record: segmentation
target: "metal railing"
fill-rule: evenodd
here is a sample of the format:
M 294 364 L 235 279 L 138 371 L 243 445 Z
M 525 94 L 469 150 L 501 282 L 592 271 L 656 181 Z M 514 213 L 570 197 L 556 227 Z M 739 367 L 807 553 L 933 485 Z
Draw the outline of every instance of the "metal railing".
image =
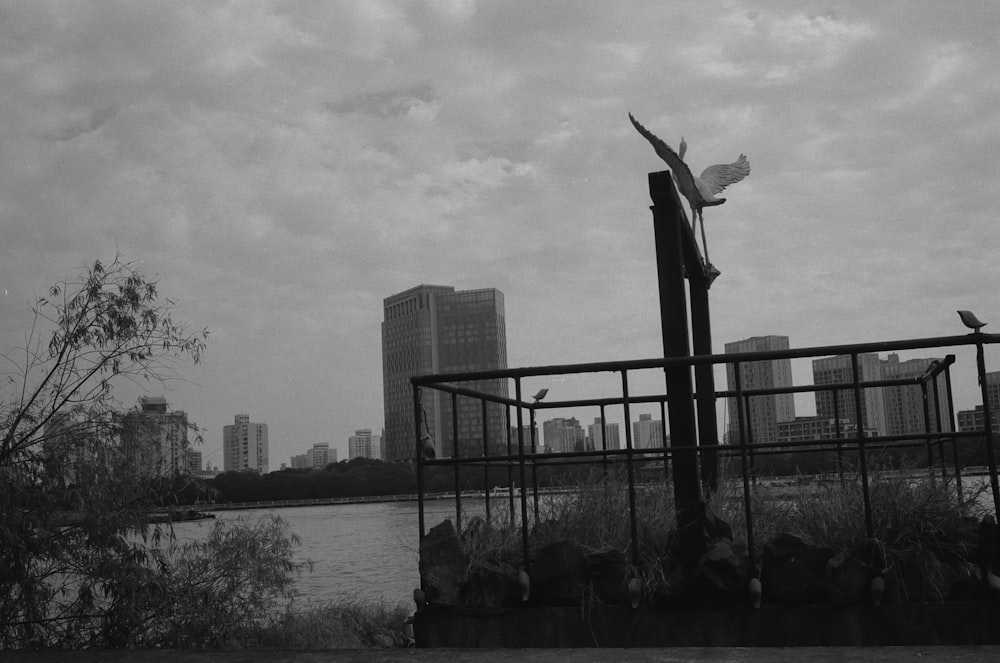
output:
M 420 537 L 425 535 L 424 503 L 427 472 L 436 467 L 451 468 L 457 530 L 462 531 L 462 498 L 460 469 L 482 468 L 485 485 L 483 496 L 488 519 L 497 496 L 489 487 L 490 468 L 506 470 L 507 484 L 503 491 L 510 514 L 519 513 L 523 561 L 526 567 L 529 559 L 529 527 L 539 519 L 539 470 L 546 467 L 580 465 L 625 467 L 629 497 L 631 551 L 637 557 L 636 489 L 638 469 L 663 463 L 663 481 L 667 480 L 675 454 L 693 453 L 700 457 L 709 453 L 738 458 L 748 548 L 753 563 L 754 540 L 751 487 L 756 479 L 754 460 L 775 454 L 836 453 L 835 468 L 842 472 L 846 459 L 855 459 L 859 470 L 866 531 L 872 536 L 872 508 L 869 490 L 869 453 L 878 450 L 924 447 L 929 470 L 953 479 L 961 497 L 962 475 L 959 448 L 963 442 L 984 440 L 994 513 L 1000 515 L 1000 501 L 991 412 L 983 347 L 1000 343 L 1000 335 L 978 333 L 956 336 L 717 355 L 533 367 L 412 377 Z M 748 414 L 750 399 L 781 394 L 831 392 L 835 409 L 840 401 L 839 392 L 852 395 L 855 414 L 863 411 L 864 390 L 897 386 L 914 386 L 922 391 L 924 431 L 872 437 L 861 421 L 844 427 L 840 413 L 834 415 L 835 434 L 832 438 L 791 441 L 757 441 Z M 693 446 L 668 444 L 666 430 L 667 393 L 632 395 L 630 377 L 647 370 L 682 371 L 705 365 L 730 366 L 736 388 L 715 392 L 711 397 L 732 399 L 736 403 L 738 440 Z M 975 372 L 979 384 L 984 423 L 980 429 L 957 432 L 952 390 L 955 355 L 950 354 L 930 365 L 923 375 L 907 378 L 864 380 L 858 357 L 872 353 L 973 347 L 976 353 Z M 775 360 L 819 358 L 844 355 L 850 359 L 850 382 L 762 389 L 744 388 L 743 371 L 750 363 Z M 537 412 L 572 409 L 596 409 L 603 433 L 602 448 L 539 453 L 535 424 Z M 526 400 L 521 387 L 526 379 L 612 373 L 620 377 L 620 390 L 593 398 L 557 401 Z M 451 457 L 439 457 L 431 451 L 423 394 L 434 391 L 449 394 L 451 407 Z M 641 404 L 658 404 L 663 425 L 663 438 L 659 447 L 635 448 L 632 432 L 632 407 Z M 475 402 L 482 418 L 476 438 L 459 439 L 459 405 Z M 624 448 L 608 448 L 606 409 L 620 406 L 624 417 Z M 506 425 L 501 432 L 489 426 L 487 411 L 489 404 L 504 408 Z M 504 381 L 509 389 L 490 394 L 467 386 L 469 382 Z

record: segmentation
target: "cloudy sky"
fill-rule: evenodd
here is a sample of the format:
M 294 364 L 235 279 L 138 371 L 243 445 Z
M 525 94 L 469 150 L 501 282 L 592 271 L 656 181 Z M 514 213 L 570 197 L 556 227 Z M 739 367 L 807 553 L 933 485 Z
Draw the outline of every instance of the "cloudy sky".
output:
M 222 428 L 239 412 L 270 426 L 272 469 L 319 441 L 331 442 L 343 456 L 354 428 L 382 428 L 380 324 L 384 297 L 421 283 L 500 288 L 506 296 L 509 365 L 522 366 L 654 357 L 662 351 L 646 173 L 665 168 L 628 122 L 627 112 L 674 146 L 685 136 L 693 170 L 748 154 L 752 175 L 727 190 L 728 203 L 705 212 L 710 254 L 722 273 L 711 289 L 715 346 L 754 335 L 786 334 L 794 347 L 964 333 L 954 310 L 967 307 L 1000 327 L 998 212 L 1000 205 L 1000 6 L 991 0 L 953 6 L 938 2 L 518 2 L 445 0 L 426 2 L 2 2 L 0 11 L 0 350 L 22 341 L 29 301 L 96 258 L 136 260 L 178 304 L 176 316 L 212 333 L 202 366 L 180 368 L 185 381 L 158 390 L 205 429 L 205 458 L 221 465 Z M 975 384 L 957 389 L 956 406 L 972 407 Z

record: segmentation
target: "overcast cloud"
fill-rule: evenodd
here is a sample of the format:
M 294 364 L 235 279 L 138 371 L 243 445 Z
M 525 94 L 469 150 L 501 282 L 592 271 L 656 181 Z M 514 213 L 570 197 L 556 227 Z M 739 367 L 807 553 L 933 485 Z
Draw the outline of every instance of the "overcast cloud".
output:
M 506 295 L 509 365 L 516 366 L 654 357 L 662 351 L 646 174 L 665 167 L 627 121 L 628 112 L 673 146 L 686 137 L 693 170 L 748 154 L 752 175 L 727 191 L 728 203 L 705 212 L 711 257 L 723 273 L 711 289 L 715 346 L 754 335 L 787 334 L 794 347 L 963 333 L 954 310 L 966 307 L 999 326 L 997 210 L 1000 143 L 1000 6 L 990 0 L 952 5 L 932 2 L 690 2 L 358 2 L 4 2 L 0 16 L 0 348 L 22 341 L 28 301 L 97 258 L 137 260 L 179 306 L 177 316 L 212 332 L 202 366 L 181 369 L 188 383 L 171 383 L 164 395 L 205 429 L 205 457 L 221 466 L 222 429 L 239 412 L 270 425 L 272 469 L 319 441 L 331 442 L 343 459 L 354 428 L 382 428 L 380 324 L 382 298 L 421 283 L 500 288 Z M 975 384 L 955 402 L 971 408 Z

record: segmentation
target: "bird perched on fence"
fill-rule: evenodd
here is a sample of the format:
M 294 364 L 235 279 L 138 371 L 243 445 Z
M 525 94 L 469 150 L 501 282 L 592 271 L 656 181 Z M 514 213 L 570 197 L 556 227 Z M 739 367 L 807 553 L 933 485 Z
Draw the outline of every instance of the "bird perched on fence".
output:
M 981 328 L 987 324 L 987 323 L 980 321 L 974 313 L 968 310 L 957 310 L 961 320 L 965 326 L 973 330 L 974 333 L 980 333 Z
M 670 169 L 680 192 L 688 201 L 691 207 L 692 217 L 691 222 L 693 227 L 700 219 L 702 240 L 705 256 L 706 266 L 710 267 L 702 211 L 703 207 L 722 205 L 727 199 L 715 197 L 727 186 L 740 181 L 750 173 L 750 163 L 742 153 L 734 163 L 712 165 L 705 169 L 700 176 L 695 177 L 683 159 L 688 145 L 682 138 L 677 152 L 643 126 L 629 112 L 629 118 L 637 131 L 651 143 L 657 155 L 665 161 Z

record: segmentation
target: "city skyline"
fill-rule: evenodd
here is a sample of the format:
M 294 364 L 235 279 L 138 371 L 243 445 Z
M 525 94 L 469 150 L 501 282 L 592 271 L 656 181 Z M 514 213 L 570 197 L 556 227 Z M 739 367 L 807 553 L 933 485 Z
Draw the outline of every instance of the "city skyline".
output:
M 496 286 L 507 297 L 508 364 L 516 367 L 658 357 L 662 348 L 647 175 L 665 167 L 628 121 L 629 112 L 672 146 L 684 135 L 695 171 L 747 154 L 752 172 L 704 217 L 713 262 L 723 272 L 710 289 L 714 343 L 780 330 L 800 347 L 965 334 L 954 311 L 967 308 L 1000 329 L 1000 295 L 993 284 L 1000 192 L 992 180 L 1000 147 L 1000 89 L 990 83 L 1000 54 L 994 5 L 843 3 L 837 5 L 733 1 L 711 12 L 696 2 L 577 3 L 371 2 L 262 4 L 36 2 L 9 4 L 1 21 L 0 130 L 0 352 L 18 346 L 31 326 L 30 302 L 96 259 L 133 259 L 177 305 L 175 318 L 211 332 L 200 366 L 178 365 L 166 385 L 125 385 L 116 396 L 128 408 L 140 395 L 161 395 L 205 429 L 204 462 L 222 466 L 222 429 L 238 411 L 269 423 L 274 465 L 324 441 L 344 457 L 354 429 L 380 429 L 384 420 L 378 331 L 383 297 L 418 283 L 449 283 L 462 290 Z M 956 408 L 972 407 L 977 400 L 975 378 L 957 377 Z M 569 379 L 551 387 L 559 399 L 578 387 Z M 1000 369 L 996 351 L 987 353 L 987 369 Z

